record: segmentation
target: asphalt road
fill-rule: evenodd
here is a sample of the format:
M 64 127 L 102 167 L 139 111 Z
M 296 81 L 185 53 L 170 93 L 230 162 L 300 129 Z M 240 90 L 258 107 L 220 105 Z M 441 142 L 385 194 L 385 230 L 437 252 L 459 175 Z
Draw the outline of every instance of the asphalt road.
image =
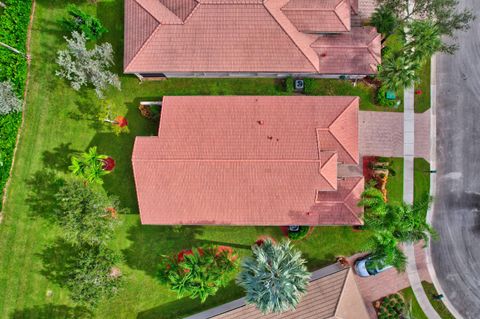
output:
M 433 223 L 442 238 L 432 244 L 432 257 L 436 273 L 444 291 L 459 313 L 465 318 L 480 319 L 480 313 L 480 0 L 459 0 L 464 5 L 476 11 L 477 19 L 472 25 L 471 30 L 458 36 L 459 49 L 454 56 L 441 55 L 437 60 L 437 185 Z

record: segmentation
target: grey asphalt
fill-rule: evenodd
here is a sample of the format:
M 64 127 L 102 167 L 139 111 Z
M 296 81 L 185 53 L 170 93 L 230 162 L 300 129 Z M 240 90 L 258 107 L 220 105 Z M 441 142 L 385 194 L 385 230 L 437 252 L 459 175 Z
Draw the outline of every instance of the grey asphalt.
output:
M 440 55 L 437 60 L 437 185 L 433 223 L 440 235 L 441 239 L 432 243 L 432 258 L 437 276 L 443 289 L 453 305 L 464 318 L 480 319 L 480 313 L 480 0 L 460 0 L 462 5 L 471 8 L 476 12 L 477 18 L 470 31 L 457 35 L 460 47 L 454 56 Z

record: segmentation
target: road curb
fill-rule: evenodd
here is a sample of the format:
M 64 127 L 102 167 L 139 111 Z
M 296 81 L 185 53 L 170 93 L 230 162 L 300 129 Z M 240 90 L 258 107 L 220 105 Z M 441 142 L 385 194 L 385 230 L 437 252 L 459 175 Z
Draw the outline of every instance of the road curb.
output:
M 430 110 L 431 117 L 430 122 L 430 170 L 436 170 L 436 114 L 437 98 L 436 91 L 437 93 L 436 74 L 436 55 L 434 55 L 431 60 L 431 105 Z M 426 263 L 429 274 L 438 293 L 443 295 L 445 297 L 441 300 L 453 316 L 458 319 L 465 319 L 455 308 L 444 292 L 436 274 L 431 253 L 431 239 L 430 237 L 426 251 Z M 430 196 L 434 197 L 436 189 L 436 174 L 430 174 Z M 428 209 L 426 218 L 428 223 L 432 224 L 435 205 L 435 201 L 433 201 L 431 206 Z

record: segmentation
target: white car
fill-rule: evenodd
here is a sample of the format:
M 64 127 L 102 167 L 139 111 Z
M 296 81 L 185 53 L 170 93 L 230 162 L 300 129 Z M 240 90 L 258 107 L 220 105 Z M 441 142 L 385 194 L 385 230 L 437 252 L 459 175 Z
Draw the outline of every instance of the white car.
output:
M 381 262 L 376 265 L 372 262 L 371 256 L 367 256 L 356 260 L 355 265 L 355 272 L 361 277 L 366 277 L 373 276 L 377 275 L 377 274 L 389 269 L 393 266 L 382 263 Z

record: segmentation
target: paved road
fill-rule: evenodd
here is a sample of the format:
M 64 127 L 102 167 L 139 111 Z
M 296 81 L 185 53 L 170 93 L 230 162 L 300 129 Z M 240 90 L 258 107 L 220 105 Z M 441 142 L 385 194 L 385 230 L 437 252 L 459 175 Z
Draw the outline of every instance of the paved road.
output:
M 437 61 L 437 91 L 437 165 L 438 171 L 435 209 L 433 223 L 442 239 L 432 244 L 432 253 L 433 263 L 443 289 L 459 313 L 466 318 L 480 319 L 480 0 L 461 0 L 462 5 L 472 8 L 476 12 L 477 18 L 470 31 L 459 35 L 460 50 L 453 56 L 440 56 Z

